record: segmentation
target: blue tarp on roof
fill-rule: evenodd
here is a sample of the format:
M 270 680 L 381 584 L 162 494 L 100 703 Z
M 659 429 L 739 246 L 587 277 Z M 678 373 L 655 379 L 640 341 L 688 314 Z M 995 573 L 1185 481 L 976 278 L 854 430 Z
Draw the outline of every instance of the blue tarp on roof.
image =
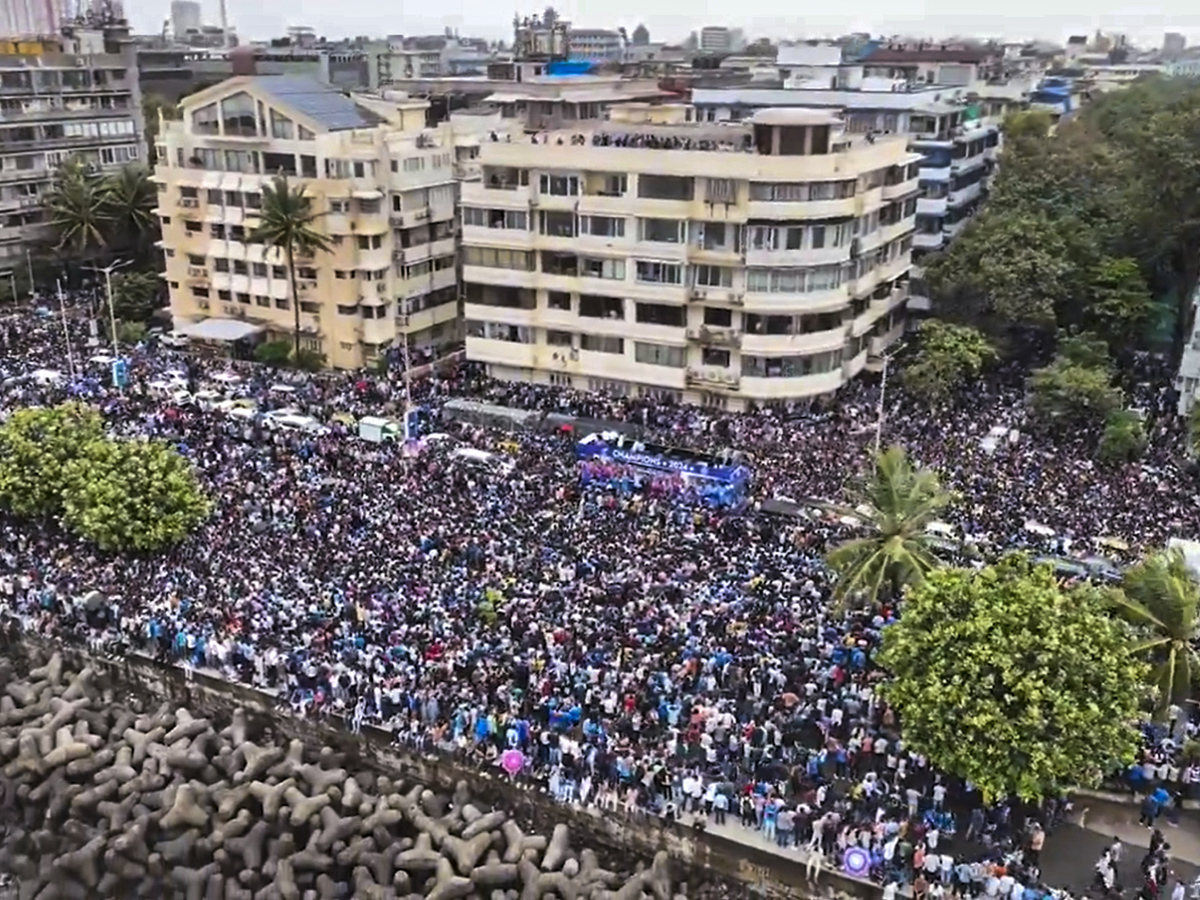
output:
M 590 61 L 578 60 L 569 60 L 552 62 L 547 65 L 546 71 L 549 76 L 563 76 L 580 75 L 585 74 L 593 68 L 594 64 Z

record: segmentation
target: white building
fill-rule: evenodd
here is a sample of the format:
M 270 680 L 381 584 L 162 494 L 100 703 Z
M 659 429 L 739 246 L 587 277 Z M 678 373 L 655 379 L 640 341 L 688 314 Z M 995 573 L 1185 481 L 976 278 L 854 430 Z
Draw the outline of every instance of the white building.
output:
M 586 61 L 599 64 L 608 63 L 621 63 L 624 58 L 625 42 L 617 31 L 605 29 L 572 29 L 568 32 L 568 52 L 570 60 Z
M 920 158 L 907 150 L 905 139 L 847 135 L 837 117 L 826 110 L 762 110 L 746 125 L 646 125 L 609 121 L 530 140 L 484 142 L 480 148 L 482 182 L 462 184 L 462 252 L 468 358 L 485 364 L 495 377 L 673 398 L 729 410 L 834 392 L 903 332 Z
M 728 53 L 734 50 L 734 36 L 732 30 L 725 26 L 706 26 L 701 29 L 698 36 L 698 49 L 705 53 Z
M 428 346 L 452 342 L 458 337 L 454 152 L 449 127 L 425 128 L 426 100 L 347 94 L 304 76 L 237 76 L 181 100 L 182 120 L 167 122 L 159 138 L 156 173 L 171 309 L 178 327 L 202 340 L 226 341 L 261 336 L 290 340 L 298 318 L 303 347 L 323 355 L 330 366 L 356 369 L 401 345 Z M 264 188 L 281 172 L 306 190 L 319 217 L 315 224 L 331 249 L 297 261 L 295 297 L 282 256 L 251 239 L 260 220 Z
M 37 37 L 55 37 L 59 35 L 63 19 L 62 5 L 54 0 L 0 0 L 0 35 L 6 38 Z
M 170 16 L 172 32 L 176 39 L 182 39 L 191 31 L 200 31 L 203 25 L 201 4 L 195 0 L 172 0 L 170 11 Z

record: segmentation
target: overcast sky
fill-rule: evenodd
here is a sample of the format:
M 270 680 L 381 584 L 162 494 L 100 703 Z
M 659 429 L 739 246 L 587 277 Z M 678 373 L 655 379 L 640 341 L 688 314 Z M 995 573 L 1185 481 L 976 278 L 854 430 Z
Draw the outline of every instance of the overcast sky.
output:
M 808 15 L 802 5 L 782 0 L 679 2 L 675 0 L 566 0 L 556 5 L 562 15 L 581 27 L 634 27 L 641 21 L 649 28 L 652 40 L 677 42 L 702 25 L 720 24 L 743 28 L 748 38 L 833 36 L 851 31 L 943 37 L 960 34 L 1064 40 L 1066 35 L 1101 30 L 1123 32 L 1143 45 L 1158 46 L 1165 31 L 1182 31 L 1192 43 L 1200 43 L 1200 4 L 1193 0 L 1165 0 L 1140 6 L 1125 0 L 995 0 L 993 13 L 969 12 L 980 7 L 962 0 L 861 0 L 847 5 L 854 13 L 838 13 L 838 4 L 819 3 L 820 15 Z M 445 27 L 457 28 L 462 35 L 511 39 L 512 9 L 488 0 L 407 0 L 227 0 L 230 23 L 245 38 L 260 39 L 283 34 L 288 25 L 308 25 L 329 38 L 359 35 L 440 33 Z M 170 0 L 125 0 L 137 32 L 158 32 L 169 13 Z M 206 21 L 219 22 L 219 0 L 202 0 Z M 543 0 L 520 7 L 523 14 L 541 10 L 545 4 Z

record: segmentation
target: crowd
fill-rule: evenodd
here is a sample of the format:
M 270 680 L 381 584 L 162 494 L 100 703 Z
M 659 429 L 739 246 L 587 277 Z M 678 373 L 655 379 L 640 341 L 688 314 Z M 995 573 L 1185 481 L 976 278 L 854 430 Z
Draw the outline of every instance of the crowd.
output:
M 157 556 L 106 555 L 50 525 L 0 519 L 0 610 L 29 631 L 87 642 L 102 652 L 139 651 L 272 689 L 304 716 L 339 711 L 355 727 L 377 723 L 408 745 L 454 753 L 531 781 L 565 801 L 720 826 L 738 820 L 784 847 L 809 847 L 812 859 L 931 899 L 951 895 L 1041 900 L 1040 846 L 1064 810 L 1056 800 L 1037 810 L 1006 801 L 986 808 L 971 785 L 941 775 L 901 741 L 893 713 L 878 697 L 873 652 L 893 610 L 833 616 L 822 553 L 839 526 L 690 506 L 669 491 L 619 492 L 582 484 L 570 434 L 516 435 L 436 420 L 440 404 L 452 395 L 634 423 L 679 445 L 748 449 L 756 496 L 838 498 L 870 454 L 878 387 L 858 383 L 832 402 L 730 416 L 661 402 L 493 382 L 466 367 L 413 383 L 414 395 L 450 440 L 429 442 L 417 453 L 355 439 L 345 417 L 401 409 L 405 380 L 393 375 L 334 374 L 290 379 L 253 365 L 189 360 L 148 347 L 134 352 L 125 390 L 112 390 L 103 364 L 77 384 L 28 378 L 34 369 L 64 365 L 62 323 L 24 318 L 0 323 L 0 391 L 5 409 L 87 396 L 116 430 L 170 440 L 193 462 L 216 505 L 210 522 L 183 545 Z M 938 470 L 961 498 L 945 518 L 981 543 L 1030 545 L 1061 553 L 1093 552 L 1096 538 L 1118 539 L 1133 550 L 1196 534 L 1200 510 L 1192 477 L 1179 469 L 1170 398 L 1146 386 L 1135 388 L 1153 439 L 1143 464 L 1111 470 L 1091 464 L 1085 437 L 1051 443 L 1025 422 L 1017 378 L 974 386 L 971 401 L 927 414 L 895 389 L 886 404 L 886 436 Z M 241 380 L 228 390 L 266 407 L 296 406 L 333 426 L 321 435 L 284 433 L 238 422 L 152 388 L 173 369 L 195 395 L 221 370 Z M 509 454 L 514 466 L 502 473 L 457 462 L 448 449 L 461 444 Z M 1146 762 L 1177 759 L 1178 746 L 1163 732 L 1148 732 Z M 1149 866 L 1138 884 L 1156 900 L 1161 869 Z M 998 424 L 1018 435 L 987 450 L 982 442 Z M 77 360 L 87 360 L 86 328 L 72 321 Z

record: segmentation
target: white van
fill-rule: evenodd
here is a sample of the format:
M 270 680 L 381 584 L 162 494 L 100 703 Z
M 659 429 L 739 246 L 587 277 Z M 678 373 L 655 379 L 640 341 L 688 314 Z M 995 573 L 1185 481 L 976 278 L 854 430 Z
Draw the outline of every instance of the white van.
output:
M 327 430 L 320 422 L 313 417 L 299 414 L 288 414 L 271 416 L 266 420 L 271 427 L 286 431 L 303 432 L 313 434 L 324 434 Z
M 403 436 L 403 431 L 399 423 L 390 419 L 373 416 L 363 416 L 358 423 L 358 433 L 360 438 L 370 442 L 379 443 L 400 440 Z

